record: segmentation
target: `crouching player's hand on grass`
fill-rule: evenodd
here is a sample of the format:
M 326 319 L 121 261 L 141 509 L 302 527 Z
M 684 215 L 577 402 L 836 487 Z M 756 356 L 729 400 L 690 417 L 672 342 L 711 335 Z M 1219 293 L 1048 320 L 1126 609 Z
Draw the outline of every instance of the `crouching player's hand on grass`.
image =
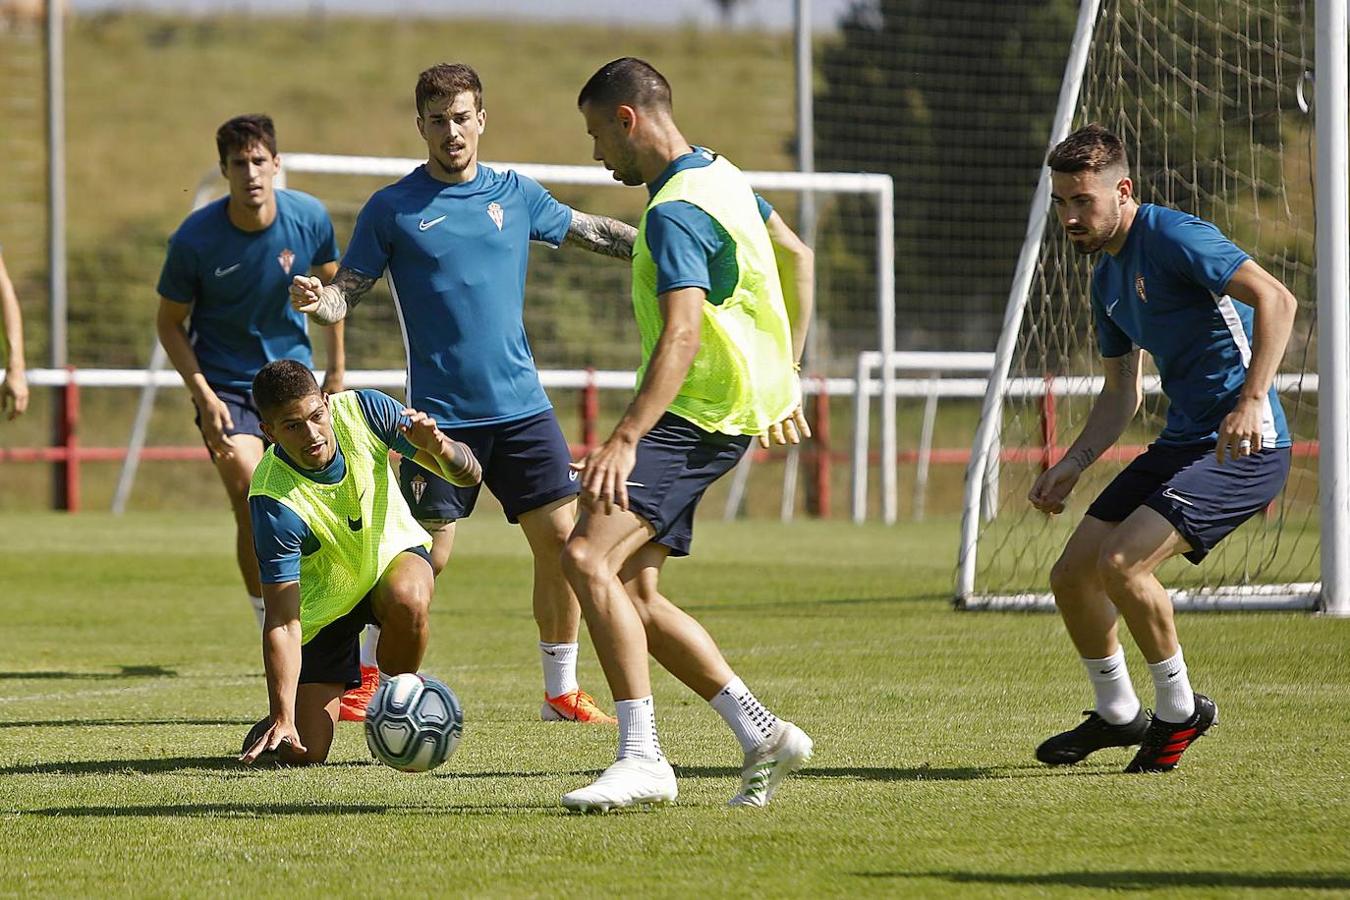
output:
M 277 751 L 282 744 L 287 744 L 294 753 L 302 754 L 307 751 L 300 740 L 294 722 L 273 721 L 267 731 L 238 758 L 246 764 L 251 764 L 263 753 Z

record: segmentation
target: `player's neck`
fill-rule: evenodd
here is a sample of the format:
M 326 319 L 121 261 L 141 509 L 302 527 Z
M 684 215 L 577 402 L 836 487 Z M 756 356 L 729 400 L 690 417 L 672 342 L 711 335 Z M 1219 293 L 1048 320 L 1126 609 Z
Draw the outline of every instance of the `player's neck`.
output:
M 1129 232 L 1139 208 L 1138 203 L 1132 199 L 1122 206 L 1120 223 L 1114 235 L 1103 247 L 1106 252 L 1113 256 L 1117 255 L 1123 248 L 1128 238 Z
M 433 157 L 429 157 L 426 167 L 426 172 L 436 181 L 451 184 L 463 184 L 474 180 L 477 175 L 478 164 L 476 158 L 459 171 L 448 171 Z
M 673 125 L 658 133 L 650 145 L 638 153 L 639 168 L 645 182 L 649 184 L 656 180 L 675 160 L 694 151 L 693 147 Z
M 256 207 L 250 207 L 238 202 L 232 197 L 227 203 L 227 216 L 232 224 L 243 231 L 252 232 L 264 230 L 272 224 L 277 214 L 277 201 L 273 193 L 263 205 Z

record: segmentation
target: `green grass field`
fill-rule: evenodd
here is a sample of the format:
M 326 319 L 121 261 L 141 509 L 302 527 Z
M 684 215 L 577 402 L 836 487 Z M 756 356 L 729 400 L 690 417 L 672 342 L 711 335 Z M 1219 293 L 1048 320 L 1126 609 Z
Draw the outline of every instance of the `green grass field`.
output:
M 1049 732 L 1074 723 L 1090 695 L 1056 617 L 1036 614 L 961 614 L 948 607 L 956 523 L 900 527 L 700 522 L 695 558 L 669 565 L 668 592 L 708 625 L 741 675 L 777 710 L 814 734 L 818 755 L 766 811 L 729 810 L 724 803 L 736 788 L 740 752 L 715 712 L 663 674 L 653 684 L 664 744 L 680 775 L 680 802 L 667 810 L 588 817 L 567 816 L 556 801 L 612 760 L 614 731 L 537 722 L 539 679 L 528 602 L 529 566 L 522 538 L 486 515 L 463 528 L 457 559 L 439 584 L 427 670 L 448 680 L 465 703 L 468 729 L 456 757 L 432 775 L 404 775 L 369 762 L 359 726 L 343 725 L 329 766 L 306 770 L 247 770 L 232 760 L 244 732 L 266 708 L 257 639 L 234 575 L 227 517 L 213 508 L 201 515 L 0 515 L 5 660 L 0 665 L 0 896 L 22 896 L 786 895 L 1046 896 L 1121 893 L 1195 897 L 1350 894 L 1347 622 L 1297 614 L 1191 615 L 1181 625 L 1193 677 L 1220 705 L 1222 723 L 1168 776 L 1124 777 L 1125 751 L 1106 752 L 1070 770 L 1052 771 L 1035 764 L 1030 751 Z M 608 702 L 596 662 L 583 644 L 582 681 Z M 1146 672 L 1130 647 L 1137 685 L 1149 700 Z

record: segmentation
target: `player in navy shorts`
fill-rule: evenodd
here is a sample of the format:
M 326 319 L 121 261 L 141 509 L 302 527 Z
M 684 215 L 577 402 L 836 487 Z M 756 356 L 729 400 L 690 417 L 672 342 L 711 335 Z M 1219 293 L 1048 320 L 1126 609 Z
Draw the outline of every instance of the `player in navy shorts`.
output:
M 1168 593 L 1154 573 L 1164 561 L 1179 554 L 1197 565 L 1219 541 L 1270 503 L 1282 489 L 1290 468 L 1291 438 L 1273 382 L 1292 328 L 1297 303 L 1288 290 L 1209 223 L 1178 211 L 1136 201 L 1123 144 L 1117 136 L 1094 123 L 1075 132 L 1051 151 L 1052 197 L 1059 220 L 1078 253 L 1105 252 L 1093 270 L 1091 304 L 1105 379 L 1084 428 L 1063 459 L 1038 478 L 1028 497 L 1039 510 L 1057 514 L 1084 470 L 1120 437 L 1142 403 L 1141 349 L 1153 356 L 1169 403 L 1166 425 L 1158 439 L 1114 479 L 1089 508 L 1050 573 L 1055 601 L 1095 691 L 1095 706 L 1081 725 L 1045 740 L 1036 757 L 1049 765 L 1071 764 L 1104 747 L 1141 745 L 1126 772 L 1155 772 L 1173 769 L 1186 749 L 1218 720 L 1216 703 L 1191 688 Z M 1151 719 L 1134 693 L 1116 632 L 1119 613 L 1145 658 L 1157 692 Z
M 533 608 L 540 635 L 539 649 L 546 687 L 540 716 L 548 721 L 613 722 L 576 683 L 576 663 L 580 608 L 560 569 L 561 549 L 575 522 L 578 487 L 567 443 L 540 380 L 524 328 L 524 291 L 530 242 L 576 246 L 607 256 L 629 259 L 636 230 L 624 223 L 570 209 L 531 179 L 509 170 L 498 171 L 478 162 L 479 139 L 486 125 L 481 82 L 470 66 L 442 64 L 421 72 L 415 92 L 419 131 L 427 146 L 428 162 L 372 196 L 359 215 L 346 256 L 333 284 L 323 289 L 313 278 L 297 278 L 292 288 L 293 307 L 323 323 L 338 322 L 385 273 L 404 331 L 408 360 L 408 402 L 433 417 L 443 433 L 470 446 L 483 466 L 483 479 L 513 524 L 519 522 L 534 556 Z M 457 521 L 472 513 L 480 488 L 455 488 L 405 462 L 400 477 L 405 496 L 418 520 L 433 536 L 433 566 L 439 573 L 450 557 Z
M 186 384 L 196 409 L 196 421 L 235 515 L 237 562 L 260 628 L 263 620 L 263 602 L 247 502 L 249 482 L 266 446 L 250 387 L 255 374 L 270 361 L 290 357 L 312 366 L 311 348 L 304 317 L 290 308 L 288 290 L 292 277 L 312 270 L 326 283 L 337 271 L 338 249 L 331 220 L 321 202 L 307 194 L 273 187 L 281 165 L 273 122 L 267 115 L 242 115 L 224 122 L 215 133 L 220 169 L 228 184 L 229 195 L 192 212 L 171 237 L 158 285 L 157 334 L 170 359 Z M 340 325 L 324 329 L 328 340 L 325 391 L 341 391 L 345 366 Z

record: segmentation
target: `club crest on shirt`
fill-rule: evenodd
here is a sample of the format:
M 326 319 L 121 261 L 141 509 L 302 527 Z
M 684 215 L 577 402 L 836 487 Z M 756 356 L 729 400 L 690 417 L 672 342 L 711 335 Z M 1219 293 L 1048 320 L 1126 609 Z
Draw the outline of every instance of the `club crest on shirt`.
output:
M 504 211 L 500 204 L 494 201 L 488 204 L 486 209 L 487 213 L 494 223 L 499 231 L 503 229 Z
M 1142 302 L 1147 302 L 1144 277 L 1142 273 L 1136 275 L 1135 283 L 1135 287 L 1137 294 Z
M 291 274 L 292 266 L 295 259 L 295 253 L 289 249 L 284 249 L 277 255 L 277 261 L 287 275 Z
M 410 485 L 416 503 L 420 503 L 427 486 L 427 479 L 420 474 L 415 474 L 411 480 Z

